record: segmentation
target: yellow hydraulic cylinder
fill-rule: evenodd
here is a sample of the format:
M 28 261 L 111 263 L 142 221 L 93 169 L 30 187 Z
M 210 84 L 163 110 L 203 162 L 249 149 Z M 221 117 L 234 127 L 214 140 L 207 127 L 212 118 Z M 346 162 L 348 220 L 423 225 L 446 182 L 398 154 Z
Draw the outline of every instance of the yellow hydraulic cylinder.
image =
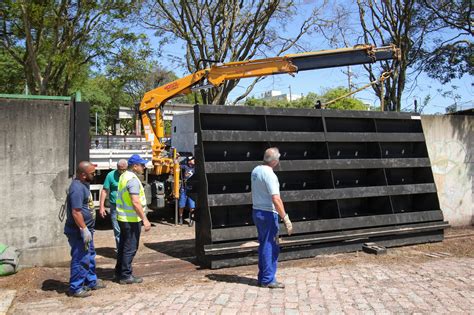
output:
M 173 185 L 173 194 L 175 199 L 179 199 L 180 178 L 180 166 L 177 155 L 176 148 L 173 148 L 173 162 L 174 160 L 173 167 L 173 180 L 174 178 Z

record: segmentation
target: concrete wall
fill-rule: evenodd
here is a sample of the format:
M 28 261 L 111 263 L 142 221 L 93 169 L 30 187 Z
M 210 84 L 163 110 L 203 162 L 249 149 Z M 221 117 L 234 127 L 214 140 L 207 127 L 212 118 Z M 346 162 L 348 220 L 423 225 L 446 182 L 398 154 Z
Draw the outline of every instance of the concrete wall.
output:
M 59 220 L 59 213 L 62 206 L 65 202 L 67 188 L 70 182 L 68 177 L 69 149 L 69 105 L 62 102 L 31 100 L 12 100 L 0 99 L 0 206 L 0 242 L 22 249 L 21 266 L 42 266 L 55 265 L 69 260 L 69 247 L 63 232 L 64 223 Z
M 474 186 L 473 178 L 474 172 L 473 164 L 474 144 L 474 116 L 422 116 L 422 123 L 435 181 L 438 193 L 441 208 L 443 212 L 445 219 L 449 221 L 452 226 L 465 226 L 474 224 L 474 200 L 473 196 Z

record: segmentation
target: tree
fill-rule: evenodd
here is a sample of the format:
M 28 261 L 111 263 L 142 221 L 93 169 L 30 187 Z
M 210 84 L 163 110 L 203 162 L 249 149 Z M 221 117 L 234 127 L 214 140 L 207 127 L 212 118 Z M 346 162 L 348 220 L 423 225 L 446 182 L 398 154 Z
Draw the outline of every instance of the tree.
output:
M 85 66 L 108 54 L 119 46 L 136 41 L 136 36 L 128 32 L 124 24 L 127 17 L 135 8 L 135 1 L 114 1 L 110 0 L 92 1 L 73 1 L 63 0 L 47 1 L 5 0 L 0 3 L 0 46 L 23 68 L 23 75 L 29 90 L 33 94 L 67 95 L 77 73 Z
M 419 63 L 421 68 L 431 77 L 437 79 L 443 83 L 447 83 L 455 78 L 460 78 L 467 73 L 473 76 L 474 72 L 474 67 L 473 46 L 472 39 L 474 35 L 472 16 L 473 1 L 469 0 L 439 0 L 435 1 L 427 0 L 421 0 L 425 10 L 425 20 L 432 25 L 436 25 L 437 29 L 441 31 L 443 35 L 436 36 L 433 40 L 434 43 L 433 47 L 423 47 L 424 56 Z M 447 32 L 450 36 L 445 36 Z
M 362 101 L 352 97 L 345 97 L 327 106 L 328 109 L 354 110 L 367 110 L 368 108 Z M 327 90 L 322 94 L 320 98 L 323 104 L 333 100 L 349 93 L 349 89 L 342 87 L 338 87 L 336 88 L 332 88 Z
M 21 68 L 15 60 L 8 54 L 3 51 L 0 51 L 0 93 L 19 94 L 23 92 L 25 88 L 25 82 L 23 79 L 23 72 Z
M 155 60 L 156 52 L 150 47 L 148 43 L 143 43 L 140 47 L 136 46 L 134 49 L 126 47 L 122 48 L 118 53 L 113 55 L 107 64 L 105 73 L 110 78 L 120 83 L 123 87 L 124 92 L 132 98 L 132 102 L 130 106 L 140 103 L 145 93 L 158 87 L 178 79 L 178 77 L 173 71 L 166 69 Z M 169 102 L 180 103 L 195 103 L 196 93 L 192 93 L 174 98 Z M 197 103 L 201 98 L 197 97 Z
M 217 62 L 241 61 L 265 56 L 269 51 L 274 55 L 280 55 L 293 48 L 301 48 L 300 42 L 303 37 L 321 26 L 330 22 L 321 18 L 320 13 L 321 7 L 315 8 L 310 16 L 299 23 L 299 28 L 287 38 L 284 34 L 287 22 L 292 21 L 298 9 L 293 1 L 271 0 L 258 0 L 246 1 L 238 0 L 220 1 L 198 0 L 189 1 L 173 0 L 150 0 L 145 8 L 146 12 L 145 24 L 154 30 L 163 40 L 163 45 L 172 40 L 179 40 L 184 43 L 186 49 L 185 66 L 190 73 Z M 221 87 L 201 91 L 203 103 L 225 104 L 228 95 L 238 84 L 240 80 L 232 80 L 224 83 Z M 245 92 L 234 100 L 234 104 L 246 97 L 255 85 L 262 77 L 253 80 Z
M 311 92 L 307 95 L 297 100 L 290 101 L 279 99 L 259 99 L 254 97 L 250 97 L 246 99 L 244 104 L 248 106 L 265 106 L 272 107 L 295 108 L 314 108 L 317 102 L 320 101 L 323 103 L 331 101 L 350 92 L 347 88 L 338 87 L 334 88 L 328 89 L 321 95 Z M 343 98 L 328 106 L 328 109 L 357 110 L 367 110 L 367 106 L 360 100 L 353 98 Z
M 473 74 L 472 35 L 472 1 L 468 0 L 385 0 L 381 1 L 369 0 L 357 0 L 359 12 L 359 19 L 363 41 L 383 45 L 392 43 L 401 48 L 401 56 L 400 61 L 385 62 L 379 67 L 371 65 L 365 66 L 371 80 L 375 80 L 383 71 L 392 71 L 392 78 L 384 81 L 383 90 L 381 84 L 374 85 L 374 91 L 379 98 L 387 101 L 389 110 L 400 110 L 402 94 L 408 83 L 411 83 L 410 89 L 416 88 L 418 75 L 423 72 L 445 84 L 454 78 L 461 78 L 465 73 Z
M 114 107 L 112 102 L 113 98 L 110 94 L 110 88 L 112 88 L 109 79 L 108 81 L 105 77 L 100 75 L 86 80 L 81 87 L 82 96 L 83 100 L 90 103 L 90 114 L 91 118 L 95 117 L 97 113 L 98 121 L 98 128 L 97 132 L 100 134 L 111 133 L 114 127 L 114 122 L 116 111 L 113 107 Z M 93 125 L 90 129 L 94 129 Z
M 122 131 L 122 133 L 126 136 L 130 134 L 134 131 L 135 127 L 135 119 L 121 119 L 120 122 L 120 127 Z
M 400 111 L 401 107 L 401 101 L 406 82 L 407 70 L 415 61 L 423 44 L 423 37 L 426 30 L 422 27 L 417 29 L 415 16 L 418 9 L 417 0 L 386 0 L 382 1 L 368 0 L 357 0 L 359 12 L 359 20 L 362 30 L 362 38 L 365 43 L 373 43 L 379 45 L 384 45 L 393 44 L 401 49 L 400 61 L 391 60 L 382 62 L 381 69 L 371 64 L 364 66 L 368 73 L 371 81 L 377 80 L 381 73 L 387 71 L 392 71 L 392 77 L 380 83 L 372 86 L 377 96 L 385 101 L 386 109 L 394 111 Z

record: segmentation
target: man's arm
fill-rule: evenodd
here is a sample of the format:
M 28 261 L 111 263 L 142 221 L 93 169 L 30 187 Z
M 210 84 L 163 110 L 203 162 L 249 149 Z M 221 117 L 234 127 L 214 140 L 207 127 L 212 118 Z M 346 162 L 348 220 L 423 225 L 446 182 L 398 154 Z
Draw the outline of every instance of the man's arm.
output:
M 151 225 L 144 213 L 143 208 L 140 201 L 139 195 L 132 194 L 134 195 L 130 195 L 133 206 L 134 209 L 137 214 L 142 220 L 146 231 L 150 230 L 151 226 Z
M 73 208 L 72 211 L 72 215 L 75 222 L 77 226 L 81 229 L 87 228 L 83 217 L 82 212 L 80 208 Z
M 286 216 L 286 213 L 284 207 L 283 202 L 279 194 L 274 194 L 276 195 L 272 195 L 272 201 L 279 215 L 282 219 Z
M 272 195 L 272 201 L 279 215 L 282 219 L 287 231 L 288 235 L 291 235 L 293 231 L 293 227 L 288 215 L 286 214 L 283 203 L 279 194 L 274 194 L 276 195 Z
M 99 212 L 102 218 L 105 218 L 106 214 L 105 207 L 105 201 L 108 195 L 108 190 L 105 188 L 104 187 L 101 191 L 100 198 L 100 203 Z
M 76 224 L 80 229 L 86 228 L 86 226 L 83 215 L 82 214 L 82 207 L 84 199 L 84 194 L 82 190 L 77 188 L 77 186 L 71 186 L 71 190 L 70 190 L 68 198 L 69 198 L 70 206 L 72 209 L 71 213 Z

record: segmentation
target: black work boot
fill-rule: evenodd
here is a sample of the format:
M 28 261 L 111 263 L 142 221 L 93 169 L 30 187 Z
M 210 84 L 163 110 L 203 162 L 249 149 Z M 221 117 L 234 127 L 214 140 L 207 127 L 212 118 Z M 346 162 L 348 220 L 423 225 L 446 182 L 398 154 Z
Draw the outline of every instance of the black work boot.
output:
M 265 284 L 260 284 L 259 286 L 264 288 L 277 289 L 284 289 L 285 287 L 286 286 L 282 283 L 276 281 L 271 283 Z
M 135 277 L 133 275 L 126 279 L 122 279 L 118 282 L 123 285 L 126 284 L 133 284 L 142 283 L 143 281 L 144 280 L 140 277 Z

